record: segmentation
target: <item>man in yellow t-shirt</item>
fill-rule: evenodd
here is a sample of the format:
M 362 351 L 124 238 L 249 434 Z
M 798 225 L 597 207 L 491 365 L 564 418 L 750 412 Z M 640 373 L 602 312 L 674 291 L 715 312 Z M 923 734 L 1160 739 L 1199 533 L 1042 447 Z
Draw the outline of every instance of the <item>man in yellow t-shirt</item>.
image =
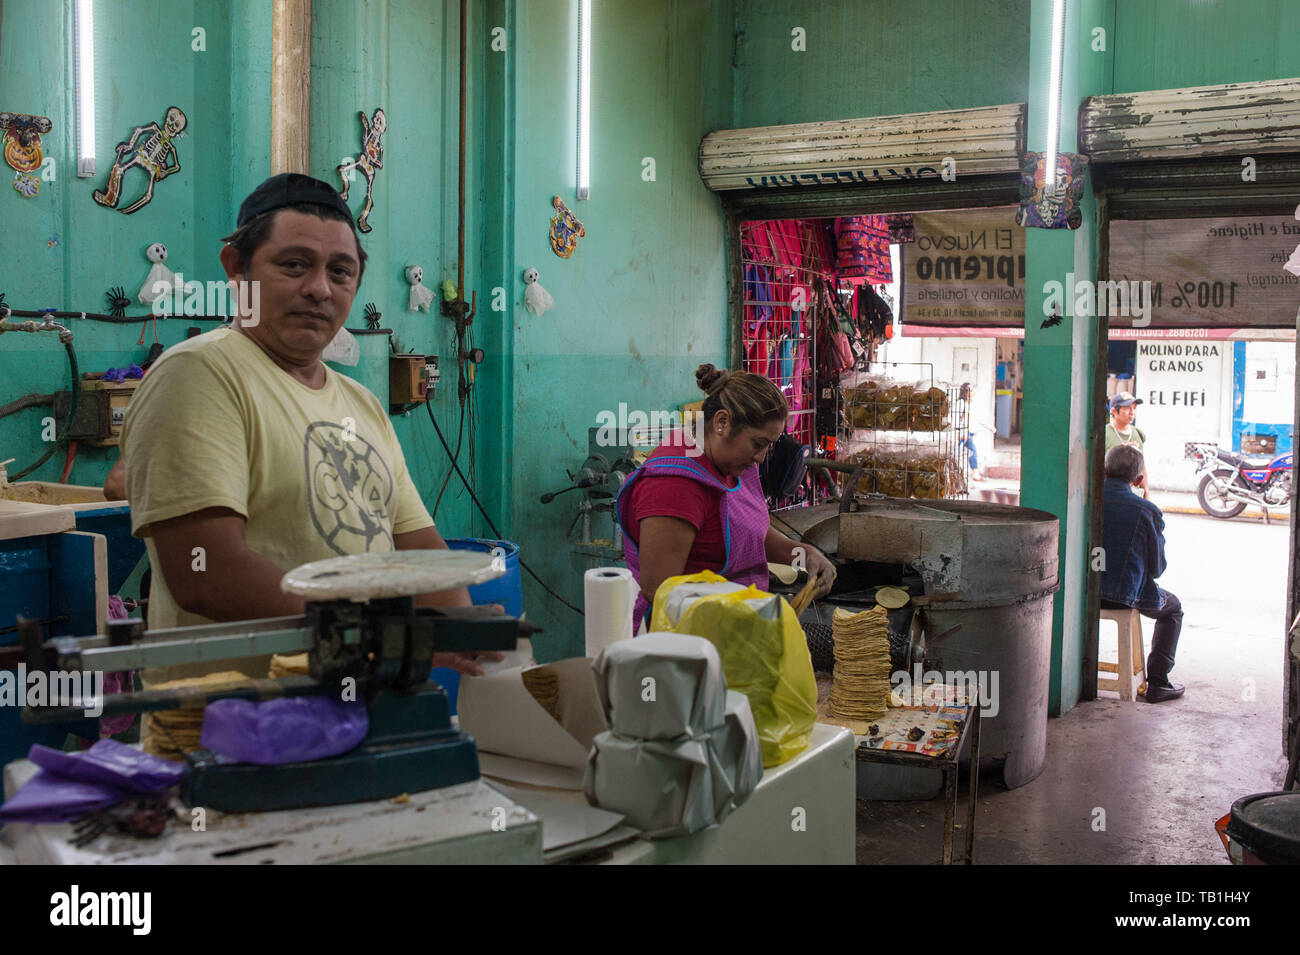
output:
M 233 323 L 166 350 L 146 376 L 129 407 L 121 438 L 134 534 L 145 539 L 154 573 L 148 625 L 152 629 L 302 613 L 305 601 L 280 591 L 282 574 L 302 563 L 341 555 L 446 547 L 410 478 L 398 439 L 379 400 L 360 384 L 325 367 L 320 355 L 346 321 L 366 263 L 348 206 L 330 185 L 299 174 L 282 174 L 265 181 L 242 204 L 235 233 L 225 238 L 220 257 L 228 278 L 252 290 Z M 147 682 L 199 675 L 217 669 L 237 669 L 257 678 L 266 676 L 269 657 L 260 657 L 147 671 Z M 417 596 L 418 606 L 464 606 L 471 603 L 466 589 Z M 481 672 L 472 654 L 438 654 L 434 662 L 470 673 Z

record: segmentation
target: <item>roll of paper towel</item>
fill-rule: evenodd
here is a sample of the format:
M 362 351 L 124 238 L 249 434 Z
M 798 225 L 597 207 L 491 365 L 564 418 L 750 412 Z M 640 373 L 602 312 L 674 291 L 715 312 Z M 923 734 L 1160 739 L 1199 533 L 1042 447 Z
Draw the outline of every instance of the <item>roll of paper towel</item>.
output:
M 639 588 L 631 572 L 627 568 L 601 567 L 588 570 L 584 577 L 585 633 L 585 649 L 587 657 L 594 658 L 609 644 L 632 637 L 632 622 L 634 605 Z

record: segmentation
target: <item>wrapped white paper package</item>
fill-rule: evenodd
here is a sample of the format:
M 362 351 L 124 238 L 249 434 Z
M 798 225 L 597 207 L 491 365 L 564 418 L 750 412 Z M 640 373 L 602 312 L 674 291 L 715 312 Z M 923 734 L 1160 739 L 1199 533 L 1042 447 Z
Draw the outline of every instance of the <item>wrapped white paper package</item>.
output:
M 681 583 L 672 588 L 665 598 L 665 610 L 672 625 L 676 626 L 681 617 L 698 598 L 743 590 L 745 586 L 727 581 L 717 582 L 700 582 Z
M 595 737 L 583 781 L 588 802 L 607 810 L 624 814 L 628 823 L 644 830 L 646 835 L 655 838 L 686 835 L 720 822 L 746 800 L 762 778 L 761 752 L 747 697 L 737 692 L 728 691 L 724 722 L 703 738 L 672 741 L 649 741 L 623 738 L 607 731 Z
M 710 735 L 710 744 L 717 756 L 716 764 L 727 774 L 725 787 L 715 784 L 716 813 L 719 822 L 746 800 L 761 780 L 763 772 L 760 745 L 748 698 L 740 692 L 728 690 L 726 696 L 725 724 Z M 731 795 L 723 801 L 719 795 L 728 790 Z
M 588 802 L 603 809 L 623 814 L 629 824 L 643 830 L 645 835 L 655 838 L 684 835 L 704 829 L 716 822 L 714 780 L 726 778 L 709 764 L 714 760 L 707 740 L 688 740 L 673 742 L 627 739 L 606 731 L 596 736 L 588 758 L 584 780 L 584 789 Z
M 711 642 L 700 637 L 673 633 L 653 633 L 607 646 L 593 664 L 598 692 L 610 730 L 620 736 L 648 740 L 670 740 L 685 736 L 702 737 L 723 723 L 726 699 L 719 654 Z

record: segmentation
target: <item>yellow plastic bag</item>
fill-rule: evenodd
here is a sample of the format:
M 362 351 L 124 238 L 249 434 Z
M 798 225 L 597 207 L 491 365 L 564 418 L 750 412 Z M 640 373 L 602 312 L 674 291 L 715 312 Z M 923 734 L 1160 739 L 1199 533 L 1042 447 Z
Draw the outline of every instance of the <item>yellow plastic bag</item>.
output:
M 691 634 L 709 639 L 717 648 L 728 688 L 745 694 L 749 700 L 759 737 L 764 768 L 779 765 L 806 749 L 816 717 L 817 689 L 805 635 L 789 602 L 752 587 L 717 593 L 725 579 L 709 571 L 694 574 L 668 578 L 655 593 L 650 631 Z M 672 600 L 672 592 L 685 584 L 691 593 L 703 585 L 705 592 L 694 599 L 678 614 L 682 600 Z

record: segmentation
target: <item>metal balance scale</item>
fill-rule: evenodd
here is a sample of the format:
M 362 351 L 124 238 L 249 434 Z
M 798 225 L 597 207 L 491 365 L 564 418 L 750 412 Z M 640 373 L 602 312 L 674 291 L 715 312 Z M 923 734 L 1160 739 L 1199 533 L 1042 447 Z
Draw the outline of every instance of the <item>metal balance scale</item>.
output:
M 358 802 L 444 787 L 480 778 L 474 739 L 452 727 L 447 693 L 429 678 L 434 653 L 515 650 L 518 639 L 538 631 L 530 623 L 477 608 L 415 608 L 412 595 L 481 584 L 505 573 L 499 562 L 486 554 L 441 550 L 409 550 L 334 558 L 302 565 L 282 578 L 282 591 L 308 599 L 304 615 L 150 631 L 139 620 L 110 622 L 108 637 L 60 637 L 42 642 L 39 626 L 19 626 L 27 670 L 115 672 L 272 654 L 308 653 L 309 675 L 256 680 L 241 685 L 151 690 L 103 697 L 103 715 L 198 707 L 220 699 L 237 698 L 255 701 L 310 694 L 367 701 L 369 734 L 358 748 L 333 758 L 269 766 L 227 762 L 207 749 L 189 752 L 180 796 L 189 804 L 226 812 L 267 811 Z M 82 701 L 72 700 L 73 706 L 25 708 L 22 719 L 29 724 L 70 723 L 84 720 Z

